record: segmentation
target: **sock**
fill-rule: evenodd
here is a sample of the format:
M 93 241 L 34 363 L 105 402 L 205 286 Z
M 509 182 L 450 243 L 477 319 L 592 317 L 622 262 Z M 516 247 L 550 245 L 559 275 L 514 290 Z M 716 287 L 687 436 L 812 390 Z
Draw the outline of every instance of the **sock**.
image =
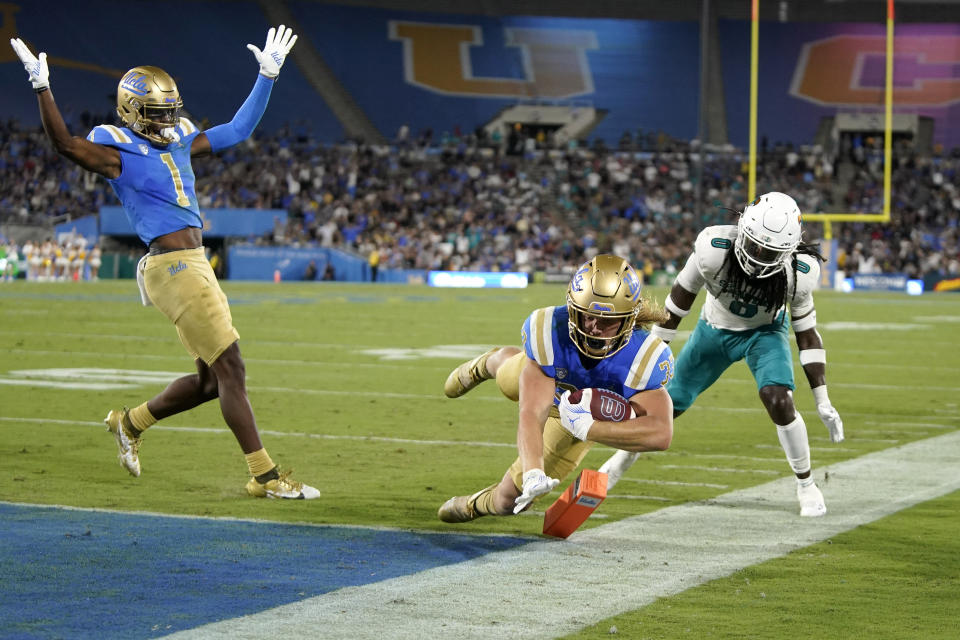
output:
M 474 494 L 468 502 L 473 504 L 474 510 L 480 515 L 499 515 L 494 506 L 494 491 L 499 484 L 494 484 Z
M 795 474 L 807 472 L 811 470 L 810 453 L 805 423 L 799 413 L 795 415 L 795 419 L 787 425 L 777 425 L 778 436 L 788 462 Z
M 251 475 L 255 477 L 262 483 L 273 479 L 277 476 L 261 481 L 260 477 L 272 472 L 276 474 L 276 466 L 264 448 L 251 453 L 245 454 L 245 458 Z
M 157 420 L 150 412 L 147 407 L 147 403 L 145 402 L 128 412 L 127 417 L 130 423 L 125 425 L 134 437 L 139 437 L 141 433 L 157 422 Z

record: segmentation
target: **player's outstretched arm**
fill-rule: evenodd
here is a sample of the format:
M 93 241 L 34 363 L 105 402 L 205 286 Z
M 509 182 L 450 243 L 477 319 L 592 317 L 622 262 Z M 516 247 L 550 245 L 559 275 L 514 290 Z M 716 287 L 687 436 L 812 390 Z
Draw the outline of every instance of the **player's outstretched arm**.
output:
M 629 399 L 638 417 L 616 422 L 593 420 L 586 433 L 576 434 L 567 425 L 568 420 L 564 418 L 565 407 L 561 405 L 561 423 L 574 437 L 604 444 L 619 449 L 633 452 L 666 450 L 671 444 L 673 432 L 673 403 L 664 386 L 637 393 Z
M 28 79 L 37 95 L 42 124 L 47 135 L 57 152 L 86 169 L 112 179 L 119 176 L 122 169 L 119 152 L 115 149 L 94 143 L 85 139 L 71 135 L 57 107 L 50 90 L 49 73 L 46 54 L 41 52 L 38 57 L 34 55 L 20 38 L 13 38 L 9 42 L 23 64 L 28 75 Z
M 837 443 L 844 441 L 843 423 L 838 411 L 834 408 L 828 396 L 825 375 L 826 354 L 821 337 L 815 327 L 815 311 L 811 312 L 792 321 L 799 352 L 800 361 L 813 393 L 819 417 L 827 428 L 832 442 Z
M 521 494 L 515 501 L 514 513 L 518 513 L 524 509 L 536 498 L 549 492 L 558 485 L 559 480 L 546 475 L 543 470 L 543 442 L 542 431 L 553 403 L 555 387 L 555 380 L 545 374 L 535 362 L 529 361 L 520 374 L 519 389 L 519 415 L 517 439 L 519 455 L 524 470 Z
M 260 65 L 259 75 L 251 93 L 230 122 L 213 127 L 195 138 L 191 146 L 191 156 L 204 155 L 231 147 L 248 138 L 254 131 L 265 111 L 273 85 L 290 51 L 297 40 L 291 29 L 281 25 L 275 29 L 270 27 L 263 50 L 252 44 L 246 45 Z

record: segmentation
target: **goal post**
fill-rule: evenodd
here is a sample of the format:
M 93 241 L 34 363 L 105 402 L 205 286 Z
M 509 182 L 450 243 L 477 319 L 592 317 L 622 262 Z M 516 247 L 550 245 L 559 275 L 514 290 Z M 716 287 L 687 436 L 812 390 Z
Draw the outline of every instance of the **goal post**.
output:
M 825 239 L 830 240 L 832 236 L 830 222 L 889 222 L 891 213 L 892 151 L 893 64 L 894 58 L 894 0 L 887 0 L 885 67 L 884 144 L 884 164 L 882 209 L 881 213 L 870 214 L 851 212 L 803 213 L 804 221 L 823 222 Z M 757 132 L 758 62 L 759 5 L 760 0 L 751 0 L 751 44 L 750 79 L 748 201 L 754 200 L 756 196 Z

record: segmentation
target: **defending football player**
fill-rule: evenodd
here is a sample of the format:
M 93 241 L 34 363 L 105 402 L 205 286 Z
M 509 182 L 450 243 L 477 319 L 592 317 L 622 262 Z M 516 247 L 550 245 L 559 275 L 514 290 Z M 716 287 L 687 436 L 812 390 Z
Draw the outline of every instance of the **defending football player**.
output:
M 10 42 L 23 63 L 38 100 L 43 126 L 56 151 L 86 169 L 104 176 L 116 192 L 131 223 L 149 251 L 137 268 L 144 304 L 153 304 L 172 321 L 185 348 L 194 357 L 198 373 L 177 379 L 155 397 L 135 408 L 111 410 L 105 420 L 116 441 L 121 464 L 135 477 L 141 474 L 139 451 L 143 432 L 157 421 L 219 397 L 222 415 L 242 448 L 251 476 L 245 488 L 254 497 L 309 499 L 318 497 L 320 492 L 280 472 L 263 447 L 245 387 L 245 369 L 228 303 L 204 254 L 192 158 L 221 151 L 250 137 L 263 114 L 276 78 L 297 37 L 283 25 L 269 29 L 264 49 L 248 44 L 260 67 L 252 92 L 230 122 L 203 131 L 180 113 L 183 103 L 173 77 L 154 66 L 134 67 L 121 78 L 117 92 L 117 112 L 123 124 L 96 126 L 85 139 L 70 135 L 50 90 L 46 53 L 35 57 L 19 37 Z
M 806 426 L 793 401 L 794 378 L 791 353 L 788 342 L 787 305 L 799 352 L 799 357 L 814 397 L 818 413 L 834 443 L 844 440 L 842 420 L 828 397 L 825 376 L 825 350 L 816 326 L 816 316 L 812 294 L 823 259 L 814 245 L 802 243 L 801 213 L 795 201 L 784 193 L 772 192 L 760 196 L 743 211 L 738 224 L 706 227 L 696 239 L 694 251 L 677 277 L 665 305 L 670 319 L 653 327 L 651 333 L 670 343 L 681 320 L 688 314 L 701 288 L 706 288 L 707 296 L 698 323 L 676 361 L 676 375 L 667 388 L 674 404 L 674 417 L 681 415 L 732 364 L 744 358 L 757 383 L 760 399 L 775 426 L 788 462 L 796 476 L 801 516 L 814 517 L 826 514 L 825 499 L 813 480 Z M 625 453 L 618 452 L 608 462 L 618 476 L 633 462 Z
M 456 368 L 445 381 L 445 395 L 458 398 L 487 379 L 495 379 L 503 395 L 520 404 L 517 439 L 519 456 L 499 482 L 468 496 L 453 497 L 440 507 L 438 517 L 445 522 L 466 522 L 485 515 L 511 515 L 526 509 L 535 499 L 549 492 L 579 464 L 595 441 L 629 452 L 665 450 L 672 440 L 672 404 L 665 388 L 673 373 L 673 355 L 662 339 L 648 334 L 644 327 L 667 318 L 664 311 L 641 296 L 641 281 L 635 270 L 621 257 L 603 254 L 582 265 L 569 283 L 566 305 L 535 310 L 522 325 L 522 350 L 515 347 L 496 348 Z M 568 401 L 570 390 L 603 387 L 628 398 L 638 417 L 618 422 L 594 420 L 589 411 Z

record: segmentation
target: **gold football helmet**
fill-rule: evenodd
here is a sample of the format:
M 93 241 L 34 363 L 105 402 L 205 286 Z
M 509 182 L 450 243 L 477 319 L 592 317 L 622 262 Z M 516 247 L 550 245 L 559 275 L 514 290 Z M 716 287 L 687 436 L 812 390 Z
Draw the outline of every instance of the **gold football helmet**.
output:
M 117 92 L 117 112 L 128 128 L 151 141 L 161 145 L 166 145 L 174 141 L 173 130 L 179 122 L 180 113 L 183 103 L 175 82 L 172 77 L 160 68 L 152 66 L 138 66 L 129 70 L 120 81 Z
M 622 257 L 601 253 L 580 267 L 570 282 L 567 294 L 567 305 L 569 316 L 568 327 L 570 338 L 581 353 L 589 358 L 602 359 L 615 354 L 629 342 L 642 303 L 641 294 L 641 280 L 635 269 Z M 610 335 L 611 329 L 597 330 L 597 320 L 601 326 L 616 322 L 615 332 Z M 586 326 L 590 319 L 594 320 L 593 327 Z

